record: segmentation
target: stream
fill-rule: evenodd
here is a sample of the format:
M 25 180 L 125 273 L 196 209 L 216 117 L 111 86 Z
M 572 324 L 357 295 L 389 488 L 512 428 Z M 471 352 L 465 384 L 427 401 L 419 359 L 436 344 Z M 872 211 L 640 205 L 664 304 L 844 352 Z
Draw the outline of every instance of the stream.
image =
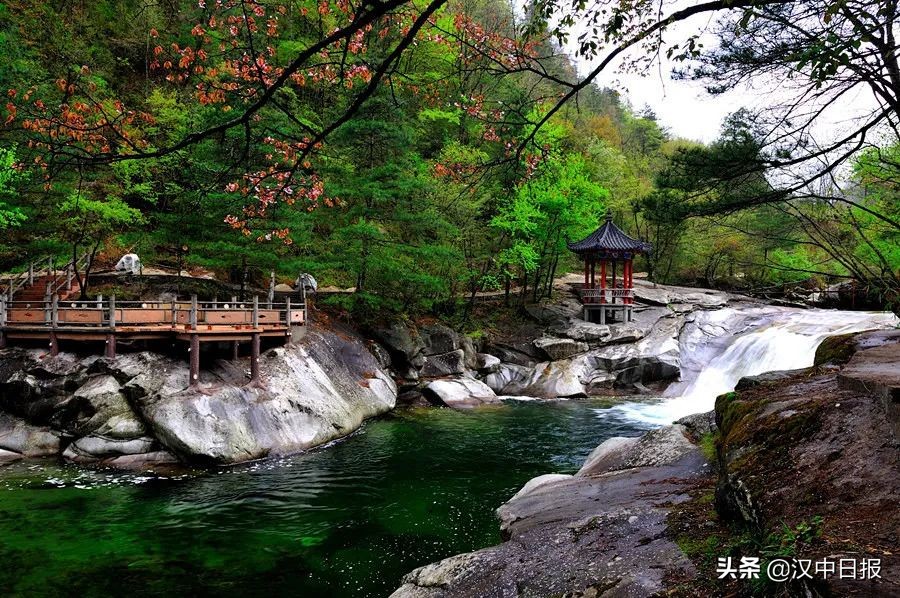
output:
M 594 447 L 612 436 L 636 436 L 681 415 L 710 409 L 715 395 L 731 389 L 739 376 L 811 365 L 815 346 L 827 335 L 872 327 L 874 314 L 771 310 L 731 314 L 725 309 L 705 313 L 682 334 L 684 379 L 672 387 L 672 396 L 624 400 L 512 401 L 475 410 L 405 409 L 372 421 L 349 438 L 301 455 L 170 477 L 87 469 L 45 461 L 23 461 L 0 469 L 0 587 L 5 594 L 103 596 L 124 594 L 132 596 L 197 595 L 385 596 L 399 586 L 401 577 L 417 566 L 500 542 L 499 529 L 493 511 L 532 477 L 551 472 L 574 473 Z M 708 334 L 717 326 L 725 326 L 734 334 Z M 896 320 L 884 314 L 882 327 Z

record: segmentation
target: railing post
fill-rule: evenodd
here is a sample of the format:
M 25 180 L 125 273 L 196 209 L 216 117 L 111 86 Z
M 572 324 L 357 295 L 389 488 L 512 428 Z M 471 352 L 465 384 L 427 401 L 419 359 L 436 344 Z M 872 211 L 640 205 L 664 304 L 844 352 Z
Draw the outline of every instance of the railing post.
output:
M 268 293 L 268 309 L 272 310 L 274 300 L 275 284 L 275 272 L 271 270 L 270 277 L 270 281 Z
M 196 330 L 198 321 L 198 304 L 197 295 L 193 294 L 191 297 L 190 322 L 190 326 L 191 330 Z
M 258 295 L 254 295 L 252 314 L 252 326 L 254 329 L 258 328 L 259 322 L 259 302 Z
M 171 307 L 170 311 L 171 315 L 171 324 L 172 328 L 176 328 L 178 324 L 177 319 L 178 314 L 177 309 L 178 301 L 177 303 L 177 298 L 171 302 Z
M 291 301 L 289 296 L 286 299 L 285 318 L 287 330 L 286 333 L 286 344 L 290 345 L 293 339 L 292 332 L 292 326 Z
M 116 300 L 114 294 L 110 296 L 109 303 L 109 327 L 111 330 L 115 330 L 116 324 Z
M 8 316 L 7 315 L 7 303 L 5 297 L 0 296 L 0 349 L 5 349 L 7 345 L 6 334 L 4 328 L 6 324 Z
M 58 324 L 58 296 L 54 293 L 51 299 L 50 310 L 50 356 L 57 356 L 59 351 L 58 346 L 58 341 L 56 331 Z

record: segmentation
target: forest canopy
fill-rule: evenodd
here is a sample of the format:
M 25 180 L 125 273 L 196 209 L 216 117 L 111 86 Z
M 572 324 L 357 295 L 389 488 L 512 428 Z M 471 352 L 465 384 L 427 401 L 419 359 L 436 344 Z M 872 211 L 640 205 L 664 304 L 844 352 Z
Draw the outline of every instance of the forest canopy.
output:
M 481 291 L 506 290 L 508 301 L 535 301 L 551 292 L 554 277 L 577 267 L 565 244 L 592 231 L 609 210 L 626 231 L 653 243 L 655 250 L 642 265 L 652 280 L 762 290 L 798 283 L 814 287 L 853 278 L 875 303 L 897 309 L 900 294 L 900 142 L 896 129 L 900 94 L 894 2 L 705 2 L 672 9 L 658 3 L 537 1 L 521 8 L 499 0 L 347 2 L 223 0 L 117 0 L 49 2 L 2 0 L 0 5 L 0 88 L 6 95 L 0 114 L 0 265 L 5 271 L 42 255 L 68 257 L 81 250 L 112 259 L 127 251 L 139 253 L 146 264 L 177 262 L 230 274 L 248 268 L 261 277 L 271 269 L 289 282 L 301 271 L 311 272 L 323 283 L 357 290 L 340 299 L 350 310 L 415 312 L 456 309 Z M 602 82 L 613 63 L 634 71 L 648 68 L 663 53 L 679 65 L 677 76 L 703 81 L 712 95 L 756 80 L 780 86 L 779 101 L 756 111 L 740 110 L 726 120 L 718 140 L 706 145 L 672 136 L 648 108 L 631 106 Z M 872 98 L 871 107 L 825 138 L 822 123 L 860 88 Z M 701 14 L 712 15 L 708 29 L 664 43 L 661 31 Z M 594 69 L 579 76 L 579 60 Z

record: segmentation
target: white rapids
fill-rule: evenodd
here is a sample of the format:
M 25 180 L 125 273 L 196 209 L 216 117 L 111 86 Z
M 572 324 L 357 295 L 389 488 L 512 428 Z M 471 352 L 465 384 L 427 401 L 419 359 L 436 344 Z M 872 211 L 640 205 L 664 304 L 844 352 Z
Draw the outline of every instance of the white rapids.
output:
M 654 425 L 665 425 L 687 415 L 711 410 L 718 395 L 733 390 L 740 378 L 773 371 L 803 368 L 813 365 L 816 348 L 826 337 L 867 330 L 893 328 L 900 324 L 896 315 L 886 312 L 857 312 L 830 310 L 765 307 L 744 309 L 727 308 L 708 312 L 699 312 L 696 319 L 685 326 L 679 338 L 682 367 L 681 379 L 668 388 L 663 398 L 644 402 L 627 402 L 609 409 L 597 410 L 598 415 L 639 421 Z

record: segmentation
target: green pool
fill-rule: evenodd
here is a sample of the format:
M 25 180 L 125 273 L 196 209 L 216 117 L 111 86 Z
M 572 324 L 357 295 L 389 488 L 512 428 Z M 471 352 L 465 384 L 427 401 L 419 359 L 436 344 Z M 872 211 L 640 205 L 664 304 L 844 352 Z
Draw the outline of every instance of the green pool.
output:
M 325 448 L 289 458 L 170 478 L 89 470 L 34 460 L 0 468 L 0 584 L 4 595 L 151 596 L 194 595 L 385 596 L 398 586 L 401 576 L 413 568 L 444 557 L 497 543 L 500 539 L 493 510 L 536 474 L 574 471 L 594 446 L 612 435 L 638 435 L 643 429 L 639 423 L 616 419 L 602 404 L 590 401 L 508 402 L 501 406 L 463 412 L 441 409 L 403 410 L 371 422 L 353 436 Z

